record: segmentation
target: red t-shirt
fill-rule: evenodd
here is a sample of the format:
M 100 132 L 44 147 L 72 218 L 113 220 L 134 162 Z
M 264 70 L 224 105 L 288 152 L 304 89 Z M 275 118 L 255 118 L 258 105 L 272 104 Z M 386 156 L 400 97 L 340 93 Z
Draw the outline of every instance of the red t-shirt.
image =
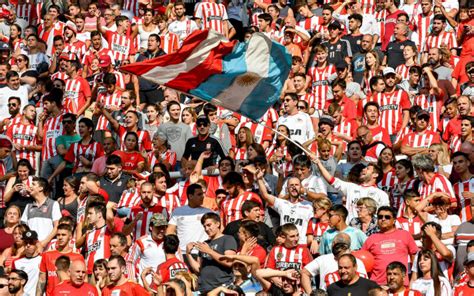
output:
M 65 281 L 55 286 L 53 291 L 51 295 L 56 296 L 65 296 L 69 295 L 74 296 L 78 295 L 85 296 L 99 296 L 99 294 L 96 287 L 88 283 L 85 283 L 79 287 L 72 285 L 69 281 Z
M 299 245 L 293 249 L 289 249 L 283 246 L 276 246 L 270 251 L 266 265 L 265 267 L 280 270 L 284 270 L 290 268 L 300 270 L 310 262 L 311 262 L 312 258 L 307 247 L 304 245 Z
M 145 162 L 145 160 L 141 153 L 137 152 L 116 151 L 112 153 L 120 157 L 122 161 L 122 165 L 124 170 L 136 170 L 140 162 Z
M 171 279 L 175 278 L 176 274 L 179 272 L 183 271 L 188 272 L 189 270 L 186 264 L 181 261 L 177 258 L 176 257 L 167 260 L 163 263 L 158 266 L 157 268 L 157 272 L 161 275 L 163 283 L 167 282 Z
M 102 290 L 102 296 L 110 296 L 114 295 L 127 296 L 139 296 L 150 295 L 143 287 L 136 283 L 131 281 L 128 281 L 123 284 L 118 286 L 110 285 L 106 287 Z
M 53 291 L 58 284 L 59 280 L 56 273 L 56 269 L 55 262 L 57 258 L 64 255 L 69 257 L 71 261 L 79 260 L 84 261 L 83 256 L 77 253 L 72 252 L 62 253 L 56 250 L 48 251 L 42 254 L 42 259 L 40 265 L 40 272 L 47 273 L 47 282 L 46 295 L 53 295 Z

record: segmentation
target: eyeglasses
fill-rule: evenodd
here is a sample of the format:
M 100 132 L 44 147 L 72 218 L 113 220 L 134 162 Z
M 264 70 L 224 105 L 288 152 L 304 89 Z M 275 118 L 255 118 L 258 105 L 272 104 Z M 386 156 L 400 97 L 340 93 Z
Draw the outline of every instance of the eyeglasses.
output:
M 16 62 L 23 62 L 26 60 L 22 59 L 16 59 Z
M 424 117 L 420 117 L 416 119 L 419 121 L 423 121 L 427 122 L 430 120 L 428 118 Z
M 297 109 L 300 110 L 306 109 L 306 107 L 304 106 L 297 106 Z
M 390 215 L 377 215 L 378 220 L 391 220 L 393 217 Z
M 9 286 L 7 285 L 9 284 L 0 284 L 0 289 L 2 289 Z
M 283 102 L 290 102 L 294 100 L 291 99 L 284 99 Z
M 15 107 L 18 105 L 14 103 L 8 103 L 7 106 L 10 107 Z

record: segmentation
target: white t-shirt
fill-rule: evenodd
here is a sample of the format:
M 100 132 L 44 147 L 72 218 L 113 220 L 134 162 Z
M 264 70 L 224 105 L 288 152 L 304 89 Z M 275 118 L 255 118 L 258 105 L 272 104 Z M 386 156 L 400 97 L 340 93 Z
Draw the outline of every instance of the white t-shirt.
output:
M 326 254 L 318 257 L 309 263 L 304 267 L 313 277 L 319 274 L 320 280 L 319 288 L 325 290 L 327 289 L 326 285 L 325 278 L 327 274 L 335 272 L 338 270 L 338 265 L 335 259 L 333 254 Z M 360 259 L 356 258 L 357 262 L 357 271 L 361 274 L 367 274 L 364 263 Z
M 278 198 L 275 198 L 275 202 L 272 207 L 279 213 L 280 217 L 280 225 L 283 225 L 287 223 L 291 223 L 295 224 L 298 230 L 299 234 L 299 244 L 306 244 L 307 242 L 306 233 L 309 220 L 313 217 L 314 214 L 312 204 L 307 201 L 302 201 L 295 203 L 291 203 L 290 201 Z
M 301 144 L 314 137 L 314 132 L 313 127 L 310 116 L 307 113 L 299 112 L 294 115 L 285 115 L 280 117 L 277 122 L 277 126 L 284 125 L 288 127 L 290 131 L 290 138 L 295 141 L 299 142 Z
M 333 181 L 329 183 L 336 189 L 341 191 L 346 197 L 346 203 L 345 205 L 349 213 L 348 216 L 347 221 L 350 221 L 352 218 L 357 217 L 357 213 L 356 209 L 357 205 L 357 202 L 360 198 L 367 197 L 374 199 L 377 204 L 377 207 L 384 206 L 389 206 L 389 198 L 387 193 L 374 186 L 364 186 L 349 182 L 343 181 L 335 177 Z
M 42 258 L 43 257 L 40 255 L 30 258 L 24 257 L 13 261 L 13 267 L 16 269 L 22 270 L 28 274 L 28 280 L 24 288 L 24 295 L 36 295 L 36 287 L 38 282 L 39 274 L 39 268 Z
M 451 263 L 444 260 L 440 261 L 438 260 L 441 270 L 446 278 L 450 278 L 449 277 L 448 269 L 450 268 L 452 262 L 456 262 L 455 261 L 456 257 L 456 252 L 453 246 L 451 245 L 446 245 L 447 248 L 451 251 L 453 255 L 453 259 Z M 414 261 L 412 265 L 411 270 L 412 272 L 417 273 L 418 271 L 418 256 L 419 252 L 418 251 L 414 258 Z
M 309 177 L 301 181 L 302 186 L 309 191 L 316 193 L 320 193 L 327 194 L 327 188 L 322 179 L 322 178 L 319 177 L 315 175 L 310 175 Z M 285 195 L 288 194 L 287 189 L 287 187 L 288 179 L 287 179 L 283 186 L 281 193 L 281 195 Z
M 434 222 L 439 224 L 442 228 L 442 233 L 446 233 L 453 232 L 452 227 L 455 226 L 459 226 L 461 223 L 460 217 L 457 215 L 448 215 L 448 217 L 444 220 L 440 220 L 437 216 L 429 214 L 428 215 L 428 219 L 427 217 L 428 222 Z M 441 241 L 446 245 L 452 245 L 454 241 L 454 238 L 444 239 Z
M 24 106 L 28 105 L 28 87 L 25 85 L 20 85 L 19 89 L 18 90 L 14 90 L 12 89 L 7 86 L 0 89 L 0 120 L 10 117 L 7 104 L 8 104 L 8 99 L 13 96 L 15 97 L 19 97 L 21 101 L 21 105 L 20 110 L 22 110 Z
M 199 28 L 194 20 L 185 19 L 187 20 L 181 21 L 176 20 L 169 24 L 168 27 L 169 32 L 176 34 L 179 38 L 179 40 L 180 46 L 184 40 L 188 36 L 193 32 Z
M 419 278 L 421 279 L 418 279 L 412 283 L 410 288 L 414 290 L 418 290 L 424 296 L 434 296 L 435 294 L 435 290 L 433 285 L 433 281 L 431 278 L 430 280 Z M 439 277 L 440 279 L 440 285 L 441 291 L 440 295 L 445 296 L 451 296 L 452 294 L 452 290 L 453 290 L 448 280 L 444 277 Z
M 204 229 L 201 223 L 201 218 L 205 213 L 213 212 L 209 209 L 203 207 L 193 208 L 187 205 L 186 205 L 181 207 L 176 208 L 172 213 L 170 219 L 169 224 L 176 226 L 177 235 L 180 241 L 180 249 L 185 252 L 186 250 L 186 245 L 191 242 L 202 242 L 209 238 Z

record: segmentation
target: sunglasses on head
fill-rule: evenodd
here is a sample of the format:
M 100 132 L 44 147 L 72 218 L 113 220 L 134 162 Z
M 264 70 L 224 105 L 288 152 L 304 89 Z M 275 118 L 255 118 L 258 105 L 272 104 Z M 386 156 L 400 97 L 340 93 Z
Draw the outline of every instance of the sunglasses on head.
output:
M 392 216 L 390 215 L 377 215 L 377 218 L 380 220 L 391 220 L 392 218 Z

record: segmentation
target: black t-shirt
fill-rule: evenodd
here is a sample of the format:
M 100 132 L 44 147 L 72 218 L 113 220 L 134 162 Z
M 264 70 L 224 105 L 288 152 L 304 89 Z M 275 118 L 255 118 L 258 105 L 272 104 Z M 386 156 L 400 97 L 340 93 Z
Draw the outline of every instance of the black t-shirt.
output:
M 359 53 L 354 53 L 352 59 L 352 70 L 353 78 L 354 82 L 356 82 L 362 85 L 363 79 L 364 81 L 365 62 L 365 58 L 366 52 L 357 52 Z M 381 61 L 383 60 L 384 56 L 384 55 L 381 51 L 377 50 L 375 50 L 377 53 Z
M 344 40 L 345 38 L 348 42 L 349 41 L 351 50 L 353 57 L 356 53 L 360 53 L 362 50 L 361 46 L 361 42 L 363 37 L 363 34 L 357 35 L 351 35 L 353 34 L 344 36 Z
M 124 190 L 126 190 L 127 183 L 131 176 L 127 174 L 122 172 L 122 173 L 119 179 L 114 182 L 111 181 L 111 180 L 104 176 L 100 178 L 99 183 L 100 181 L 100 187 L 107 191 L 107 192 L 109 196 L 109 201 L 117 203 L 119 203 L 122 194 Z
M 347 285 L 343 284 L 341 280 L 338 281 L 332 284 L 327 288 L 327 292 L 329 296 L 338 296 L 355 295 L 359 296 L 368 295 L 368 292 L 370 289 L 379 287 L 379 285 L 373 281 L 360 277 L 358 281 L 351 285 Z
M 405 62 L 405 60 L 403 56 L 403 49 L 408 45 L 416 46 L 416 44 L 412 41 L 407 39 L 401 42 L 397 41 L 393 41 L 388 44 L 386 53 L 388 66 L 393 68 L 394 69 Z
M 340 39 L 335 43 L 323 42 L 322 45 L 325 45 L 328 49 L 328 63 L 336 65 L 341 62 L 345 60 L 345 57 L 352 57 L 351 47 L 349 41 L 348 41 L 344 39 Z
M 190 155 L 192 160 L 198 160 L 199 156 L 206 150 L 207 144 L 211 145 L 212 156 L 207 159 L 205 159 L 203 164 L 203 168 L 213 165 L 217 164 L 217 156 L 223 159 L 226 155 L 219 141 L 211 136 L 207 136 L 204 140 L 199 140 L 199 137 L 195 137 L 191 138 L 186 142 L 186 147 L 182 157 L 188 159 Z
M 262 222 L 258 222 L 259 230 L 259 236 L 257 239 L 258 244 L 267 250 L 275 244 L 276 240 L 275 236 L 270 228 L 266 224 Z M 237 243 L 239 242 L 238 233 L 242 220 L 237 220 L 228 224 L 225 228 L 223 233 L 234 237 Z
M 200 275 L 198 281 L 199 291 L 204 294 L 212 290 L 217 287 L 230 284 L 233 279 L 232 269 L 225 266 L 215 261 L 207 254 L 200 253 L 201 261 Z M 237 245 L 234 238 L 228 235 L 224 235 L 214 240 L 206 240 L 205 242 L 215 251 L 220 254 L 223 254 L 229 250 L 237 251 Z

